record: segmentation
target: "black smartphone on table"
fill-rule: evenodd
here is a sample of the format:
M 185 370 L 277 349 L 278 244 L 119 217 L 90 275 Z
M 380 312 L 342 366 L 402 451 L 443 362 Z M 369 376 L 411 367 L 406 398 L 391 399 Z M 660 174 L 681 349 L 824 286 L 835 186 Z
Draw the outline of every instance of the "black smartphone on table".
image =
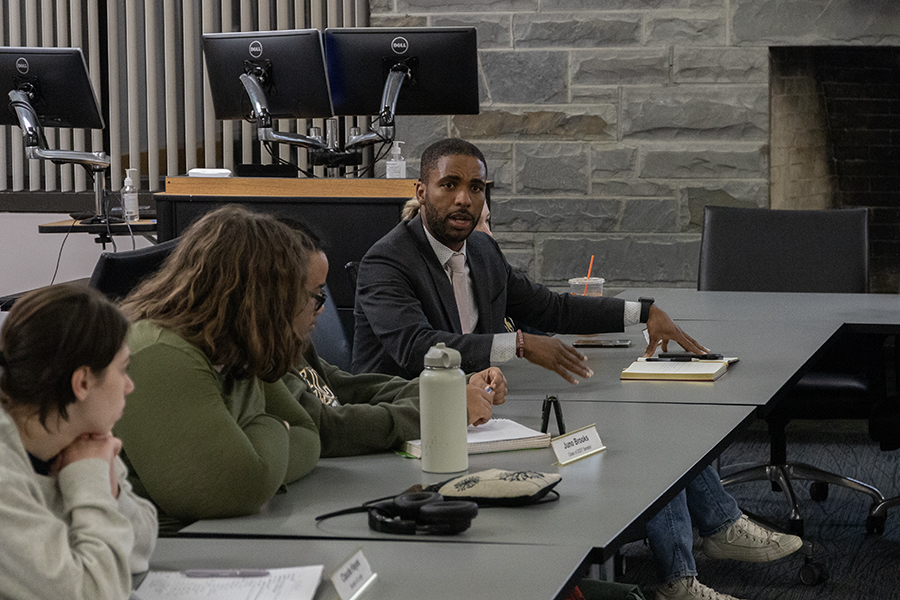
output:
M 601 339 L 581 338 L 572 343 L 574 347 L 585 347 L 608 348 L 626 348 L 631 346 L 631 340 L 627 339 Z

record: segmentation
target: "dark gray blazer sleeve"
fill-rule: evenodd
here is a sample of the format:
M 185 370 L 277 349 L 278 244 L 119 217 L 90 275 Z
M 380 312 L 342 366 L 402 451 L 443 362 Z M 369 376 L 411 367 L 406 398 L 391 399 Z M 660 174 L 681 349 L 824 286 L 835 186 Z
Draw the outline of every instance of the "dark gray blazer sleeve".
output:
M 557 293 L 544 286 L 530 281 L 522 271 L 510 268 L 507 283 L 507 294 L 506 315 L 512 318 L 517 325 L 527 325 L 548 333 L 585 334 L 620 332 L 624 330 L 624 300 L 610 297 L 586 297 Z

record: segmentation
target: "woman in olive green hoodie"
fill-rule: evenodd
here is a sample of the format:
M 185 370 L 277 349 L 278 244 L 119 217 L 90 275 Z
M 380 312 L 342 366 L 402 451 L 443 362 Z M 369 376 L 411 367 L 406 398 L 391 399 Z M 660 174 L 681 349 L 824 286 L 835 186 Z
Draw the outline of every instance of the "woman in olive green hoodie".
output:
M 185 232 L 177 248 L 160 270 L 127 297 L 122 310 L 134 321 L 129 338 L 131 361 L 129 372 L 137 387 L 114 433 L 123 440 L 123 454 L 130 467 L 135 490 L 155 502 L 160 512 L 161 532 L 168 533 L 198 519 L 242 516 L 255 513 L 282 485 L 295 481 L 311 471 L 319 457 L 385 451 L 419 436 L 418 382 L 376 374 L 350 375 L 320 360 L 307 337 L 321 308 L 322 254 L 310 238 L 265 214 L 253 213 L 232 204 L 207 214 Z M 476 376 L 469 388 L 470 422 L 489 418 L 492 399 L 483 388 L 497 388 L 497 402 L 505 395 L 505 379 L 494 367 Z

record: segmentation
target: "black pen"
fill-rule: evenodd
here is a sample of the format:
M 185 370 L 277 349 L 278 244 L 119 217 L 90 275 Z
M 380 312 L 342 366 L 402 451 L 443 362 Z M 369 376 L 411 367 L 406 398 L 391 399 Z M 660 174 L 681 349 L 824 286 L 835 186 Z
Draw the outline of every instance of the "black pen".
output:
M 671 358 L 645 358 L 644 361 L 649 362 L 692 362 L 698 359 L 686 357 L 673 357 Z
M 661 359 L 683 359 L 706 360 L 718 361 L 723 359 L 723 355 L 718 353 L 694 354 L 696 353 L 671 353 L 661 352 L 657 357 Z
M 183 572 L 186 577 L 193 578 L 228 577 L 243 578 L 269 576 L 269 571 L 262 569 L 188 569 Z

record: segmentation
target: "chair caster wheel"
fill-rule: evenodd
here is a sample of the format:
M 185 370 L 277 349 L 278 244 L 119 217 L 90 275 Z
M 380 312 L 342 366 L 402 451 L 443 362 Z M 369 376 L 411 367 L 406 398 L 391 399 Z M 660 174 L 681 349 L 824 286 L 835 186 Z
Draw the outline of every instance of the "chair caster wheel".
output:
M 799 575 L 801 582 L 805 585 L 810 586 L 817 585 L 828 579 L 828 573 L 824 566 L 818 563 L 812 562 L 807 562 L 799 569 Z
M 869 515 L 866 520 L 866 531 L 870 534 L 877 534 L 879 535 L 884 533 L 885 529 L 887 515 L 885 513 L 884 515 L 878 516 Z
M 804 523 L 803 519 L 798 519 L 794 520 L 788 520 L 788 532 L 793 535 L 800 537 L 804 537 Z
M 817 502 L 821 502 L 826 500 L 828 496 L 828 484 L 824 482 L 815 481 L 810 484 L 809 490 L 811 499 Z

